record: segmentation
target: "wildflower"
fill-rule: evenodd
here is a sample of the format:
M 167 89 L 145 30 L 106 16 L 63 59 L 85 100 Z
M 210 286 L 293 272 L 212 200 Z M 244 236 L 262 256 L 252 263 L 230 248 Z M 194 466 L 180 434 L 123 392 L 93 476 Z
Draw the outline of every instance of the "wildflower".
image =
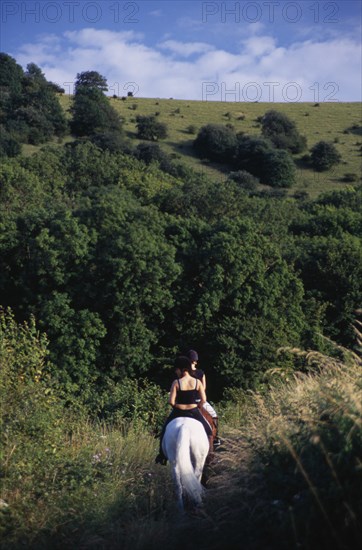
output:
M 101 453 L 100 453 L 93 455 L 92 460 L 93 458 L 93 463 L 97 463 L 101 461 Z

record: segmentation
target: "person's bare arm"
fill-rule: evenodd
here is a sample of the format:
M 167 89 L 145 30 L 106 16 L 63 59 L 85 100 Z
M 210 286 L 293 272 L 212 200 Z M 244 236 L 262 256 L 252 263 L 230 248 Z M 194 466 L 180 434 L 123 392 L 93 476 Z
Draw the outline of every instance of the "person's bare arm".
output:
M 169 404 L 173 407 L 174 407 L 176 403 L 177 387 L 177 380 L 175 380 L 172 384 L 170 391 L 169 398 Z
M 206 393 L 206 378 L 205 373 L 202 378 L 202 383 L 205 391 Z
M 203 384 L 198 380 L 197 388 L 196 388 L 199 392 L 201 400 L 200 405 L 201 407 L 207 400 L 206 395 Z

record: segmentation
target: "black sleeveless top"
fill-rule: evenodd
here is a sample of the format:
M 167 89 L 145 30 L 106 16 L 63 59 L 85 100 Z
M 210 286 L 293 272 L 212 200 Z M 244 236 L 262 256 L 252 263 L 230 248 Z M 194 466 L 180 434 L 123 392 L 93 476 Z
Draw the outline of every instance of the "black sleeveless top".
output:
M 176 399 L 176 404 L 189 405 L 194 404 L 196 405 L 198 401 L 196 400 L 200 400 L 199 391 L 196 389 L 197 385 L 197 378 L 195 381 L 195 388 L 191 390 L 182 390 L 181 388 L 180 379 L 178 379 L 179 389 L 177 392 Z

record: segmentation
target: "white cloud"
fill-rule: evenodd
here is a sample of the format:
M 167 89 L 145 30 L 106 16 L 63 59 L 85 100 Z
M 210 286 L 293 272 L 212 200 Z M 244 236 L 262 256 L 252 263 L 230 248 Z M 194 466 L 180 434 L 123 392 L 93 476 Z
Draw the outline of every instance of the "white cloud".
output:
M 287 47 L 280 47 L 274 37 L 250 35 L 241 42 L 237 53 L 215 48 L 210 44 L 203 42 L 186 42 L 167 40 L 156 46 L 147 46 L 143 35 L 132 31 L 116 32 L 88 28 L 77 31 L 67 31 L 62 36 L 50 35 L 39 37 L 36 43 L 23 45 L 20 51 L 14 55 L 17 61 L 24 66 L 31 61 L 38 64 L 49 79 L 62 85 L 74 81 L 77 73 L 88 70 L 96 70 L 106 77 L 112 93 L 123 96 L 128 82 L 136 83 L 137 95 L 145 97 L 171 97 L 183 99 L 207 99 L 237 101 L 257 99 L 261 101 L 279 101 L 296 99 L 303 101 L 315 101 L 315 92 L 310 89 L 316 82 L 321 90 L 330 83 L 334 84 L 335 94 L 333 98 L 342 101 L 361 100 L 360 80 L 361 68 L 359 40 L 336 38 L 328 40 L 308 40 L 297 42 Z M 214 83 L 215 94 L 203 97 L 205 82 Z M 334 88 L 326 88 L 317 99 L 321 101 L 331 99 L 328 95 Z M 282 91 L 290 85 L 288 93 Z M 297 83 L 294 90 L 292 82 Z
M 168 50 L 182 57 L 188 57 L 194 54 L 199 54 L 215 49 L 212 45 L 201 42 L 197 42 L 185 43 L 179 41 L 171 40 L 167 40 L 158 44 L 158 47 L 162 49 Z

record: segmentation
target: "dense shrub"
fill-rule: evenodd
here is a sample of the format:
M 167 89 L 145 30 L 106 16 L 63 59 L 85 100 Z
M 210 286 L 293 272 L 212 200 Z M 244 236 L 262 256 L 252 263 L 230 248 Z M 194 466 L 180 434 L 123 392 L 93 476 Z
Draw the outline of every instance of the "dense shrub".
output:
M 336 148 L 333 144 L 325 141 L 320 141 L 315 144 L 311 150 L 311 161 L 313 168 L 317 171 L 324 171 L 330 169 L 334 165 L 340 163 L 341 157 Z
M 295 183 L 296 169 L 295 165 L 289 153 L 284 150 L 279 150 L 275 151 L 271 151 L 266 154 L 263 160 L 263 173 L 262 182 L 272 187 L 283 188 L 289 188 Z
M 262 135 L 266 138 L 270 139 L 276 148 L 281 149 L 285 149 L 293 153 L 301 153 L 306 147 L 307 142 L 305 137 L 300 135 L 294 122 L 292 121 L 284 114 L 274 110 L 269 110 L 262 118 Z
M 15 157 L 21 153 L 21 146 L 19 142 L 6 130 L 4 126 L 0 126 L 0 157 Z
M 115 131 L 110 130 L 102 132 L 98 132 L 91 136 L 90 140 L 98 147 L 103 150 L 107 150 L 113 153 L 125 151 L 126 152 L 130 152 L 128 146 L 125 141 L 124 136 L 120 131 L 114 130 Z
M 237 138 L 235 132 L 231 129 L 225 126 L 216 124 L 208 124 L 200 129 L 196 138 L 193 143 L 193 145 L 199 156 L 206 158 L 212 161 L 226 163 L 230 163 L 232 162 L 237 144 Z
M 150 143 L 140 143 L 137 147 L 135 153 L 137 158 L 149 164 L 154 161 L 159 163 L 161 165 L 165 163 L 170 162 L 168 155 L 162 150 L 158 144 Z
M 33 63 L 28 64 L 25 72 L 8 54 L 0 54 L 0 80 L 1 96 L 0 105 L 2 112 L 2 120 L 5 131 L 9 133 L 3 140 L 2 152 L 9 156 L 13 156 L 18 146 L 13 142 L 38 144 L 43 143 L 54 136 L 64 136 L 68 128 L 66 119 L 57 97 L 57 87 L 46 79 L 39 67 Z
M 165 139 L 167 136 L 167 124 L 157 121 L 154 116 L 142 116 L 138 115 L 136 119 L 137 125 L 137 136 L 142 139 L 153 141 L 157 141 L 160 139 Z
M 262 138 L 249 136 L 242 134 L 238 134 L 238 142 L 235 157 L 235 166 L 240 170 L 244 170 L 252 174 L 256 177 L 262 180 L 264 177 L 265 172 L 264 168 L 264 164 L 267 154 L 273 150 L 271 143 L 267 140 Z
M 256 189 L 259 182 L 258 178 L 257 178 L 250 173 L 245 170 L 239 170 L 234 172 L 230 172 L 228 178 L 233 181 L 237 183 L 242 188 L 251 191 Z

